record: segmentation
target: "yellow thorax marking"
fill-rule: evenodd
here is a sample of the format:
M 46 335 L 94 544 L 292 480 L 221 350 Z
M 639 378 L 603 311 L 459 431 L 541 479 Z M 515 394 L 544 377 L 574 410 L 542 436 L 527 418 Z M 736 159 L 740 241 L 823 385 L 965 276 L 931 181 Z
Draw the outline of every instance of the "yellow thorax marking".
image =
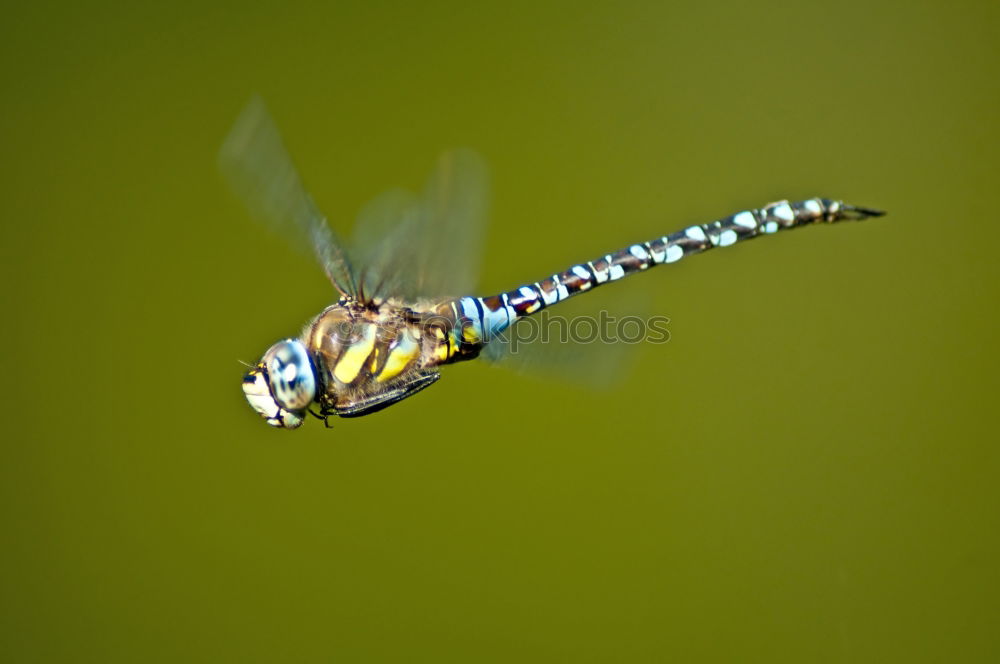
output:
M 342 354 L 333 372 L 336 379 L 345 384 L 350 383 L 357 377 L 365 361 L 372 352 L 376 337 L 376 325 L 366 325 L 363 337 L 349 346 Z
M 449 352 L 451 344 L 446 339 L 446 332 L 442 329 L 435 326 L 434 331 L 438 344 L 434 350 L 434 356 L 437 361 L 446 361 L 450 356 Z
M 384 382 L 392 379 L 402 372 L 419 353 L 420 349 L 409 330 L 405 329 L 400 332 L 397 344 L 389 353 L 384 366 L 377 377 L 377 382 Z
M 481 339 L 478 331 L 474 324 L 468 324 L 462 327 L 462 339 L 467 343 L 472 344 L 476 344 L 480 343 Z

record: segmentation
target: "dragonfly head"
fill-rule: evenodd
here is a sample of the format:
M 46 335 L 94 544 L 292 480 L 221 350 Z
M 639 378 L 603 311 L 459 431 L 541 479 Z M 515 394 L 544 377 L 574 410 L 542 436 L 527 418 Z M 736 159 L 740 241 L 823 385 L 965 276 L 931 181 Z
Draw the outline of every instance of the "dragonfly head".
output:
M 317 384 L 311 361 L 304 345 L 299 340 L 287 339 L 275 344 L 266 352 L 259 363 L 244 376 L 243 389 L 249 404 L 272 426 L 284 428 L 296 428 L 302 424 L 306 409 L 316 396 Z

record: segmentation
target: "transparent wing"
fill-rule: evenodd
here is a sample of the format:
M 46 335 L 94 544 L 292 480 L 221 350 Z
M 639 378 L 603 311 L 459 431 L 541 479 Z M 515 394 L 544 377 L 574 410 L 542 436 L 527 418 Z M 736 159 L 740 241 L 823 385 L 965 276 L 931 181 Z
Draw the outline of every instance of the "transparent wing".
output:
M 517 322 L 514 326 L 489 342 L 481 356 L 491 364 L 520 373 L 541 375 L 568 383 L 602 391 L 618 388 L 630 372 L 642 343 L 667 341 L 666 325 L 669 319 L 649 315 L 651 298 L 642 289 L 622 291 L 612 286 L 575 298 Z
M 256 96 L 247 105 L 232 128 L 219 153 L 219 167 L 234 191 L 248 207 L 253 215 L 298 248 L 313 252 L 336 289 L 343 295 L 356 295 L 356 286 L 347 253 L 305 189 L 279 134 L 262 100 Z
M 484 162 L 474 151 L 460 149 L 444 152 L 420 196 L 398 189 L 383 193 L 363 208 L 356 223 L 352 254 L 364 269 L 359 283 L 366 295 L 397 296 L 412 300 L 421 297 L 470 294 L 475 289 L 489 199 L 488 172 Z
M 363 207 L 359 213 L 351 243 L 351 254 L 359 268 L 359 290 L 366 296 L 395 296 L 413 300 L 419 289 L 415 282 L 421 268 L 421 253 L 416 245 L 421 237 L 420 224 L 421 208 L 419 198 L 411 192 L 401 189 L 394 189 L 382 193 Z

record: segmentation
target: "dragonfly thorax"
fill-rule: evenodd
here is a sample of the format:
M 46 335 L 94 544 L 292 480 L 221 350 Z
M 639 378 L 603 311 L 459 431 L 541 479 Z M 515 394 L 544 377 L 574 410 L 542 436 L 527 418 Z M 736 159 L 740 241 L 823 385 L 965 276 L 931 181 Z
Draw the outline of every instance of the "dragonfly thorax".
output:
M 390 396 L 396 392 L 407 394 L 436 380 L 439 365 L 473 357 L 472 349 L 458 340 L 455 310 L 451 300 L 410 305 L 394 300 L 373 304 L 344 299 L 322 312 L 308 328 L 303 340 L 313 358 L 319 385 L 317 400 L 323 412 L 344 415 L 360 414 L 393 402 Z

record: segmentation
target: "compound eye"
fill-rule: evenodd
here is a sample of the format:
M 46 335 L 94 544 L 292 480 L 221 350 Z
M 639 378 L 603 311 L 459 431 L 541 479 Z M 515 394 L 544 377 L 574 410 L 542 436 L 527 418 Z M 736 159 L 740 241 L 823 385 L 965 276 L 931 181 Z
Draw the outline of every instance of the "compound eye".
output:
M 276 343 L 267 353 L 263 361 L 267 369 L 271 392 L 274 398 L 283 409 L 294 411 L 304 410 L 314 399 L 316 394 L 316 380 L 308 354 L 303 344 L 296 340 L 290 339 Z

